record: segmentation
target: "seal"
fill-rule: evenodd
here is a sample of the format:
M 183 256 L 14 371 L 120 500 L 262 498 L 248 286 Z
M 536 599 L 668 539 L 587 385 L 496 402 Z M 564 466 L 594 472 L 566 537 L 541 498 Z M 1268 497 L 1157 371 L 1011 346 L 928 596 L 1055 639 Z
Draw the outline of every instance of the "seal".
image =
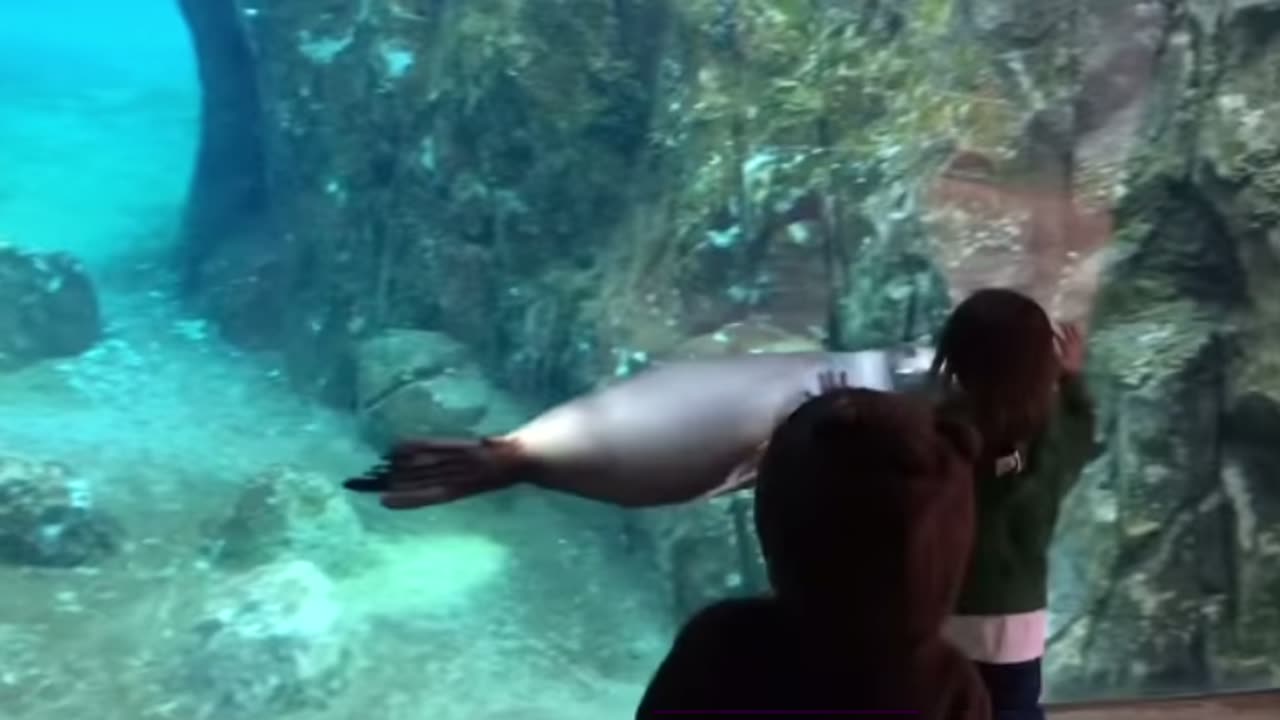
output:
M 379 494 L 384 507 L 401 510 L 437 505 L 523 483 L 623 507 L 648 507 L 683 503 L 747 487 L 754 481 L 755 465 L 776 424 L 807 397 L 834 384 L 893 391 L 901 383 L 894 378 L 927 368 L 927 351 L 909 348 L 838 353 L 809 352 L 753 354 L 665 363 L 553 407 L 506 435 L 473 439 L 430 438 L 399 443 L 368 473 L 346 481 L 345 487 L 355 492 Z

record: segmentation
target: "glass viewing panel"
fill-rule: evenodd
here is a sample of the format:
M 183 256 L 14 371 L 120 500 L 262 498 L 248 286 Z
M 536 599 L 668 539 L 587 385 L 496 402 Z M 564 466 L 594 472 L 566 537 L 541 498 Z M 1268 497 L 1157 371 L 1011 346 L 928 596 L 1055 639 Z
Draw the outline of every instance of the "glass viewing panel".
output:
M 1099 406 L 1099 451 L 1061 509 L 1051 562 L 1050 638 L 1045 667 L 1048 700 L 1109 700 L 1275 688 L 1280 668 L 1280 114 L 1280 3 L 1102 0 L 135 0 L 67 0 L 0 7 L 0 666 L 0 714 L 3 718 L 507 720 L 627 718 L 682 620 L 714 599 L 766 590 L 745 492 L 667 507 L 629 509 L 523 486 L 399 514 L 341 488 L 398 438 L 502 434 L 554 404 L 666 361 L 747 353 L 929 346 L 950 307 L 978 287 L 1015 287 L 1088 332 L 1087 378 Z

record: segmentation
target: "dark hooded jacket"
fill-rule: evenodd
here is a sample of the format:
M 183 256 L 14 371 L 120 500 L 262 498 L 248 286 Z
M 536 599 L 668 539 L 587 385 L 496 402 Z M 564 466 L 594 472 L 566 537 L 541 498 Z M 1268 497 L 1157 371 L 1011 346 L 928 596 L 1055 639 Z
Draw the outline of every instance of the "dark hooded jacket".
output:
M 733 717 L 733 711 L 805 712 L 878 711 L 925 720 L 987 720 L 990 701 L 971 662 L 940 638 L 942 623 L 954 606 L 972 541 L 973 508 L 970 467 L 977 443 L 969 429 L 940 420 L 925 406 L 895 395 L 846 389 L 809 401 L 779 427 L 762 462 L 756 494 L 756 524 L 775 591 L 771 596 L 720 602 L 697 614 L 683 629 L 652 680 L 635 717 L 671 717 L 662 712 L 716 711 L 716 717 Z

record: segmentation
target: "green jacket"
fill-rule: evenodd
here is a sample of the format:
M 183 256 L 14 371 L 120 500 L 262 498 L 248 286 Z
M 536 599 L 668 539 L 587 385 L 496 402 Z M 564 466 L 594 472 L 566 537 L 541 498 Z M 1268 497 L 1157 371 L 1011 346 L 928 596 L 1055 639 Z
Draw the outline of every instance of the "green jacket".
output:
M 1011 615 L 1047 608 L 1048 554 L 1062 501 L 1077 482 L 1085 465 L 1093 458 L 1094 406 L 1082 379 L 1073 375 L 1062 379 L 1058 401 L 1046 429 L 1029 448 L 1024 469 L 998 477 L 993 463 L 975 473 L 977 499 L 975 538 L 967 575 L 956 609 L 957 615 Z

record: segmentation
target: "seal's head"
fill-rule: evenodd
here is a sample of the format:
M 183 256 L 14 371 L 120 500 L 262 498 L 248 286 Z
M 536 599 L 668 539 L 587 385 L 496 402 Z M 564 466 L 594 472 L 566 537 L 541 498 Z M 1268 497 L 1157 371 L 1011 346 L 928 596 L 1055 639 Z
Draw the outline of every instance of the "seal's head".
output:
M 935 637 L 952 606 L 965 570 L 973 532 L 972 460 L 979 444 L 973 429 L 936 414 L 929 405 L 906 396 L 870 390 L 842 388 L 829 391 L 804 403 L 777 428 L 760 465 L 756 494 L 756 527 L 778 601 L 804 615 L 849 625 L 864 638 L 896 642 L 926 641 Z

